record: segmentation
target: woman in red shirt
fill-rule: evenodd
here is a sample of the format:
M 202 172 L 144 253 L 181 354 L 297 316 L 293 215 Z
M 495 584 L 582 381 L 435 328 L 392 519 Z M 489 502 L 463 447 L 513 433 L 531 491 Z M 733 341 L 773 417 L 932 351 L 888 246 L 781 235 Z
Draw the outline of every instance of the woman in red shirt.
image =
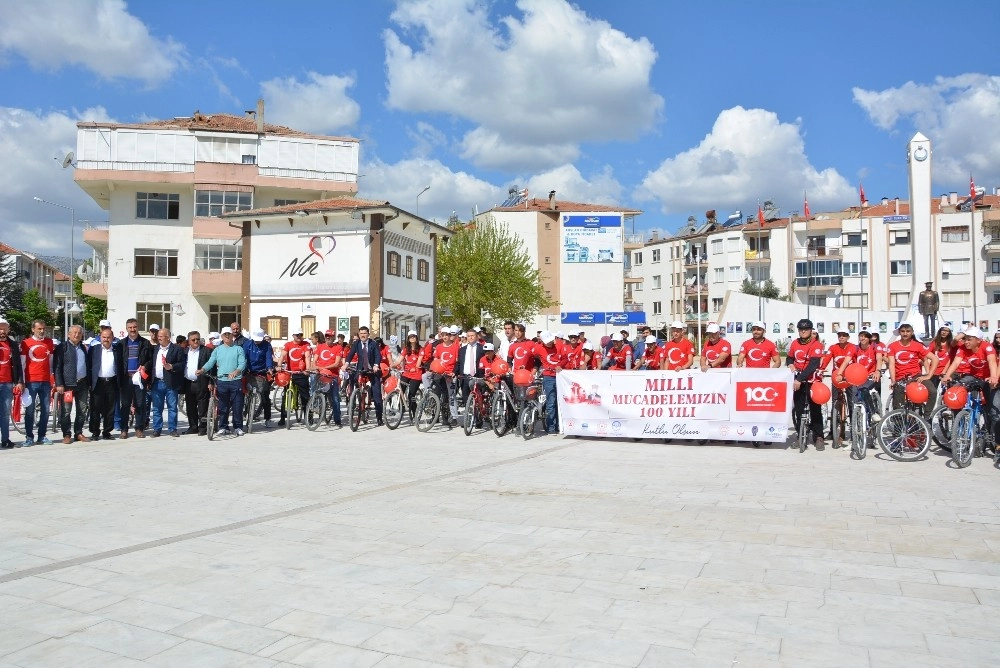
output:
M 951 328 L 946 325 L 939 328 L 935 337 L 928 347 L 928 352 L 937 358 L 936 364 L 927 379 L 933 387 L 935 393 L 937 392 L 943 375 L 953 360 L 957 351 L 957 347 L 953 339 Z
M 422 366 L 423 354 L 418 335 L 415 331 L 409 331 L 405 340 L 400 358 L 392 365 L 396 368 L 400 368 L 402 372 L 400 379 L 404 385 L 410 414 L 412 420 L 416 413 L 416 393 L 420 386 L 423 372 Z

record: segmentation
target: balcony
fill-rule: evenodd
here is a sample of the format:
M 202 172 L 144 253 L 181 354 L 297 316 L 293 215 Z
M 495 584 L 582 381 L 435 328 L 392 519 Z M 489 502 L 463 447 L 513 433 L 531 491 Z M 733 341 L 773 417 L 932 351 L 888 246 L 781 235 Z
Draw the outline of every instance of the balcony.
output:
M 193 270 L 192 275 L 192 295 L 223 295 L 242 294 L 242 271 L 226 270 Z
M 764 250 L 758 251 L 754 250 L 745 250 L 744 255 L 746 262 L 770 262 L 770 250 Z
M 843 284 L 843 277 L 839 275 L 834 276 L 795 277 L 795 289 L 807 288 L 816 289 L 833 289 Z
M 100 252 L 107 252 L 109 245 L 109 226 L 86 226 L 83 231 L 83 241 L 96 250 Z
M 630 302 L 632 303 L 625 303 L 623 306 L 623 310 L 627 312 L 644 312 L 643 303 Z
M 630 268 L 624 270 L 623 278 L 626 283 L 642 283 L 644 279 L 641 273 L 638 269 L 634 268 Z
M 987 273 L 984 278 L 985 285 L 1000 285 L 1000 273 Z
M 82 281 L 81 289 L 84 295 L 100 299 L 107 300 L 108 296 L 107 276 L 88 276 L 89 280 Z
M 794 249 L 794 257 L 797 259 L 820 259 L 829 257 L 838 258 L 841 256 L 841 247 L 823 247 L 808 249 L 803 247 Z
M 709 318 L 709 313 L 705 312 L 699 313 L 685 313 L 685 321 L 690 322 L 707 321 Z
M 684 256 L 684 268 L 695 268 L 699 266 L 707 263 L 707 258 L 703 256 Z
M 684 291 L 686 295 L 690 295 L 707 294 L 708 290 L 707 286 L 703 284 L 699 285 L 686 285 Z
M 624 234 L 624 246 L 625 250 L 633 250 L 641 248 L 644 244 L 644 235 L 640 234 Z

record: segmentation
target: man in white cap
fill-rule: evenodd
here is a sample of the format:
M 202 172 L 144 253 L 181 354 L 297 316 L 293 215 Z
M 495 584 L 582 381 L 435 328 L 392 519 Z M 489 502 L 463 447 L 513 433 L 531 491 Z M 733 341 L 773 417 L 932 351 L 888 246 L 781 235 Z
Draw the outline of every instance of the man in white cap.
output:
M 626 342 L 621 332 L 617 332 L 611 335 L 611 347 L 604 359 L 603 364 L 603 368 L 610 370 L 629 370 L 632 366 L 632 347 Z
M 0 449 L 10 449 L 15 447 L 9 436 L 11 409 L 14 392 L 23 392 L 23 376 L 18 344 L 9 338 L 10 326 L 6 318 L 0 317 Z
M 745 340 L 741 346 L 737 359 L 737 366 L 749 368 L 776 368 L 780 366 L 780 358 L 776 345 L 764 336 L 766 327 L 762 321 L 752 322 L 751 329 L 752 338 Z
M 972 324 L 963 332 L 964 337 L 956 353 L 955 358 L 942 378 L 942 382 L 948 381 L 956 372 L 962 375 L 960 382 L 971 389 L 978 387 L 983 390 L 986 396 L 986 407 L 992 407 L 1000 371 L 997 359 L 997 352 L 986 339 L 986 334 Z M 998 426 L 994 420 L 993 411 L 985 410 L 987 422 L 996 440 Z
M 285 354 L 284 358 L 286 368 L 291 374 L 291 382 L 297 387 L 299 405 L 303 407 L 307 406 L 310 394 L 309 377 L 306 372 L 312 365 L 312 357 L 310 343 L 304 339 L 304 330 L 300 326 L 293 329 L 291 333 L 292 340 L 286 343 L 284 347 Z M 278 426 L 285 426 L 287 415 L 286 408 L 282 404 Z
M 216 394 L 218 398 L 218 414 L 217 435 L 229 435 L 229 420 L 231 411 L 234 430 L 232 434 L 238 437 L 243 435 L 243 401 L 242 378 L 246 368 L 246 357 L 244 349 L 234 344 L 234 338 L 231 328 L 226 327 L 221 330 L 222 344 L 213 349 L 209 361 L 196 373 L 200 375 L 217 367 Z
M 920 375 L 927 352 L 926 348 L 914 338 L 914 330 L 911 324 L 907 322 L 901 322 L 897 329 L 900 338 L 889 345 L 887 350 L 890 379 L 894 385 L 892 395 L 894 409 L 901 407 L 905 399 L 905 381 L 915 378 Z
M 722 338 L 720 328 L 717 324 L 713 323 L 707 326 L 705 330 L 707 337 L 703 345 L 701 356 L 701 365 L 702 371 L 718 368 L 732 368 L 731 346 L 728 341 Z
M 686 325 L 680 321 L 673 321 L 670 326 L 670 340 L 661 348 L 661 370 L 686 370 L 692 366 L 694 358 L 694 346 L 686 335 Z
M 559 427 L 556 385 L 556 376 L 567 364 L 566 356 L 562 355 L 556 343 L 556 335 L 548 332 L 543 332 L 540 343 L 535 345 L 534 354 L 540 362 L 542 377 L 542 389 L 546 397 L 544 409 L 545 413 L 545 431 L 550 435 L 559 433 Z
M 662 362 L 661 351 L 663 350 L 657 346 L 657 339 L 655 335 L 650 334 L 645 337 L 643 344 L 643 351 L 641 355 L 637 353 L 637 358 L 634 364 L 634 369 L 651 370 L 659 370 Z
M 111 321 L 107 319 L 102 319 L 99 323 L 97 330 L 93 336 L 86 343 L 88 348 L 95 345 L 100 345 L 101 341 L 100 333 L 102 329 L 112 327 Z M 114 338 L 112 343 L 117 344 L 119 338 Z

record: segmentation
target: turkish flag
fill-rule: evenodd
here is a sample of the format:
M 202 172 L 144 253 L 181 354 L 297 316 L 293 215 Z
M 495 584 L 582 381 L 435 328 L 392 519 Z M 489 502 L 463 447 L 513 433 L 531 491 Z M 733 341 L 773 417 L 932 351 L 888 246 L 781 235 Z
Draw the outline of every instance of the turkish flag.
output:
M 759 227 L 762 227 L 764 223 L 764 214 L 760 205 L 758 205 L 758 214 L 757 212 L 758 223 Z
M 863 184 L 859 184 L 859 193 L 861 206 L 864 206 L 867 200 L 866 197 L 863 186 Z
M 976 190 L 974 181 L 972 176 L 970 173 L 970 201 L 974 200 L 976 196 Z
M 804 205 L 803 209 L 805 218 L 810 218 L 811 214 L 806 193 L 804 191 Z

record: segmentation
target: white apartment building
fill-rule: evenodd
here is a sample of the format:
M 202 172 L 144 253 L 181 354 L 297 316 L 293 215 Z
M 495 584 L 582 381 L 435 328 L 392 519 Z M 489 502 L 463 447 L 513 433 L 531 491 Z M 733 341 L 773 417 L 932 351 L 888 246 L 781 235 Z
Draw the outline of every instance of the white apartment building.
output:
M 58 308 L 62 299 L 66 296 L 62 291 L 65 290 L 68 277 L 60 272 L 54 267 L 30 253 L 18 249 L 0 240 L 0 250 L 5 256 L 4 260 L 6 264 L 13 265 L 14 273 L 20 278 L 23 290 L 27 291 L 32 289 L 36 290 L 52 309 Z
M 109 226 L 85 228 L 82 238 L 93 248 L 83 292 L 108 300 L 108 316 L 117 332 L 122 330 L 126 319 L 135 315 L 143 331 L 153 322 L 180 332 L 217 330 L 235 320 L 248 324 L 244 306 L 242 229 L 219 217 L 223 214 L 353 195 L 357 191 L 358 139 L 313 135 L 265 123 L 263 101 L 245 117 L 226 114 L 202 114 L 137 124 L 79 122 L 74 180 L 109 214 Z

